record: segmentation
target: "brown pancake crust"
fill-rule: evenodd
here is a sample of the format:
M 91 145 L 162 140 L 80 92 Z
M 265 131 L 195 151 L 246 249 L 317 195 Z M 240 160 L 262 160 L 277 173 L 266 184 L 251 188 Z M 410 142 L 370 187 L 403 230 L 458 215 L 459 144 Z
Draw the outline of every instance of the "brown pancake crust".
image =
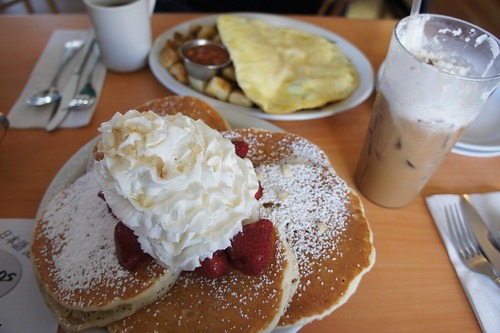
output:
M 365 218 L 359 197 L 336 175 L 324 153 L 316 146 L 301 137 L 288 133 L 275 133 L 252 129 L 237 129 L 226 136 L 234 137 L 240 135 L 250 146 L 248 156 L 253 162 L 265 193 L 261 201 L 261 217 L 273 220 L 294 251 L 299 265 L 300 279 L 299 287 L 279 325 L 288 326 L 303 324 L 327 315 L 346 301 L 355 290 L 362 275 L 368 271 L 374 263 L 375 251 L 372 244 L 372 234 Z
M 229 130 L 230 126 L 217 110 L 216 110 L 208 103 L 200 99 L 189 96 L 169 96 L 152 100 L 136 108 L 139 111 L 147 111 L 151 110 L 161 115 L 169 114 L 174 115 L 177 113 L 181 113 L 196 120 L 201 120 L 210 127 L 219 131 Z
M 296 262 L 288 262 L 288 254 L 281 241 L 277 238 L 275 257 L 269 267 L 261 274 L 257 276 L 246 275 L 235 269 L 231 269 L 229 273 L 221 277 L 214 279 L 203 278 L 195 272 L 183 272 L 175 284 L 163 298 L 145 307 L 131 316 L 108 326 L 109 332 L 166 332 L 173 333 L 196 332 L 270 332 L 276 325 L 279 318 L 290 298 L 290 290 L 283 289 L 292 287 L 292 294 L 295 289 L 297 277 L 296 267 L 289 267 Z M 290 275 L 290 268 L 296 273 Z

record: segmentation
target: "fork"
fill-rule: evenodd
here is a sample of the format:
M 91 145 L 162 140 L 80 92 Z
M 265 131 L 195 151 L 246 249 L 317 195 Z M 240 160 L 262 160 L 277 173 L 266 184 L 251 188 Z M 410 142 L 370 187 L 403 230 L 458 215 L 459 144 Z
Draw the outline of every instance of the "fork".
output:
M 500 287 L 500 278 L 495 273 L 491 265 L 481 251 L 478 243 L 469 227 L 463 218 L 461 212 L 456 204 L 453 204 L 445 207 L 445 212 L 448 228 L 451 238 L 452 243 L 458 251 L 461 258 L 468 268 L 474 271 L 487 276 L 493 280 Z
M 95 102 L 96 98 L 96 93 L 94 87 L 93 89 L 92 81 L 95 70 L 100 59 L 100 55 L 98 51 L 93 60 L 93 63 L 88 67 L 90 68 L 87 75 L 85 83 L 83 87 L 78 94 L 73 97 L 68 104 L 67 109 L 70 111 L 82 111 L 87 109 L 92 106 Z

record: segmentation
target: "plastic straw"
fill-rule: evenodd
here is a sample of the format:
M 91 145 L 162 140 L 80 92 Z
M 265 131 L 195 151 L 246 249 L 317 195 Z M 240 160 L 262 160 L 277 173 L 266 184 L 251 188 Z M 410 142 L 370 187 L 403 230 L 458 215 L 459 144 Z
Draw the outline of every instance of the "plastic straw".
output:
M 418 14 L 420 11 L 421 4 L 421 0 L 413 0 L 412 3 L 412 5 L 410 15 L 411 16 Z

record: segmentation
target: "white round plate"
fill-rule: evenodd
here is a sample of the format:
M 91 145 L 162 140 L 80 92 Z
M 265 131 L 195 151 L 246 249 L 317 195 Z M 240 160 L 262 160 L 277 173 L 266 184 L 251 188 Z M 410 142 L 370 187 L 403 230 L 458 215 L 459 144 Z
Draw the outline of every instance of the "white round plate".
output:
M 469 156 L 478 157 L 489 157 L 500 156 L 500 89 L 497 88 L 492 94 L 475 120 L 469 125 L 460 139 L 452 150 L 453 153 Z M 377 86 L 382 74 L 384 63 L 382 63 L 377 72 L 376 81 L 375 85 Z
M 470 150 L 485 152 L 500 152 L 500 89 L 497 88 L 492 94 L 477 117 L 466 130 L 457 144 L 458 147 Z
M 452 152 L 456 154 L 473 157 L 485 157 L 483 158 L 489 157 L 493 157 L 500 156 L 500 150 L 494 151 L 487 151 L 473 150 L 460 147 L 458 144 L 456 146 L 452 148 Z
M 224 109 L 240 114 L 244 113 L 256 117 L 275 120 L 301 120 L 327 117 L 339 112 L 353 108 L 363 102 L 373 92 L 374 82 L 374 71 L 366 56 L 358 49 L 340 36 L 314 25 L 280 16 L 266 14 L 244 13 L 236 13 L 238 15 L 261 20 L 280 27 L 293 27 L 309 33 L 322 36 L 335 43 L 351 60 L 360 74 L 360 84 L 356 91 L 348 98 L 340 102 L 332 103 L 320 108 L 300 111 L 289 114 L 268 114 L 257 108 L 249 108 L 223 102 L 203 94 L 181 83 L 171 76 L 168 72 L 159 62 L 159 54 L 165 43 L 176 32 L 186 33 L 192 25 L 198 24 L 203 25 L 215 25 L 218 15 L 211 15 L 188 21 L 178 25 L 166 31 L 156 39 L 149 55 L 149 65 L 156 78 L 168 89 L 179 95 L 191 95 L 206 100 L 219 110 Z

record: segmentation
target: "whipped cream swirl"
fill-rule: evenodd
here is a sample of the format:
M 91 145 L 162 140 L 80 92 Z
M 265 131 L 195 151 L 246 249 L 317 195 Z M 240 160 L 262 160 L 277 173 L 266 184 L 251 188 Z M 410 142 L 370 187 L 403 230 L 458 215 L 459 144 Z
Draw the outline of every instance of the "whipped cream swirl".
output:
M 160 116 L 153 112 L 142 112 L 131 110 L 124 114 L 116 113 L 110 121 L 103 123 L 99 129 L 103 136 L 98 145 L 98 150 L 104 157 L 97 162 L 97 178 L 102 187 L 107 202 L 116 216 L 136 233 L 143 250 L 154 258 L 161 266 L 191 271 L 199 266 L 202 260 L 212 256 L 214 251 L 228 247 L 233 236 L 242 230 L 242 225 L 247 219 L 253 221 L 258 218 L 258 205 L 255 195 L 258 189 L 258 181 L 251 160 L 237 157 L 233 143 L 205 124 L 180 114 L 173 116 Z

